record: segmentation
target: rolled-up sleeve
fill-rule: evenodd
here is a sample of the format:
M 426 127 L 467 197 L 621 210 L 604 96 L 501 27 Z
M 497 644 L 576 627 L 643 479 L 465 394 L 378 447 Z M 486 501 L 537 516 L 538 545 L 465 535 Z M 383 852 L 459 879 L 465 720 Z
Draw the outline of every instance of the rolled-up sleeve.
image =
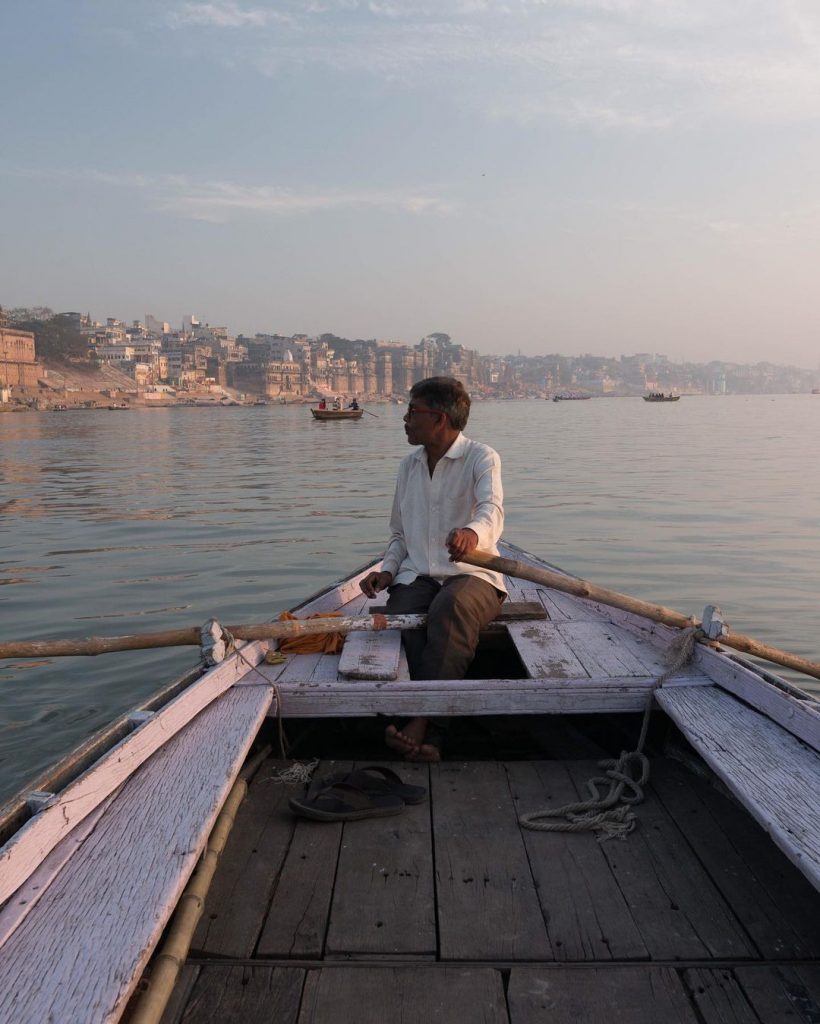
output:
M 502 535 L 504 522 L 503 495 L 501 476 L 501 460 L 497 453 L 486 448 L 474 465 L 474 484 L 475 506 L 471 520 L 464 525 L 476 533 L 479 548 L 494 548 Z

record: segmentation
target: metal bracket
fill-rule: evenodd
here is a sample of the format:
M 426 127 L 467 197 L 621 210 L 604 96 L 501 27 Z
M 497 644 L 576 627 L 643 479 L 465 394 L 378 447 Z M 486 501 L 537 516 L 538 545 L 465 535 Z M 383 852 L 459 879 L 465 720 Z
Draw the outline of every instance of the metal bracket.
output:
M 134 730 L 156 715 L 154 711 L 146 710 L 134 712 L 128 716 L 128 723 Z
M 213 666 L 219 664 L 225 659 L 228 648 L 224 638 L 224 631 L 216 619 L 210 619 L 202 626 L 200 631 L 202 659 L 206 666 Z
M 56 794 L 44 791 L 33 791 L 26 797 L 26 806 L 32 815 L 35 815 L 49 806 L 56 800 Z
M 721 637 L 728 635 L 729 631 L 729 625 L 725 622 L 721 608 L 710 605 L 705 607 L 700 628 L 703 632 L 710 640 L 719 641 Z

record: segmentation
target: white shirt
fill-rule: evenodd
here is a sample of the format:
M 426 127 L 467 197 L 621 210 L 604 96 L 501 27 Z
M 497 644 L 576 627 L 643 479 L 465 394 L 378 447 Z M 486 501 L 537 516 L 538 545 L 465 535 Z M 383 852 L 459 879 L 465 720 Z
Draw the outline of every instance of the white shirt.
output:
M 409 584 L 420 574 L 440 580 L 452 575 L 475 574 L 505 593 L 502 574 L 464 563 L 451 562 L 445 543 L 447 535 L 455 528 L 469 528 L 476 533 L 480 549 L 496 554 L 504 520 L 500 457 L 494 450 L 460 434 L 437 464 L 431 478 L 425 448 L 421 446 L 403 459 L 399 468 L 390 522 L 391 535 L 382 564 L 382 570 L 392 573 L 396 583 Z

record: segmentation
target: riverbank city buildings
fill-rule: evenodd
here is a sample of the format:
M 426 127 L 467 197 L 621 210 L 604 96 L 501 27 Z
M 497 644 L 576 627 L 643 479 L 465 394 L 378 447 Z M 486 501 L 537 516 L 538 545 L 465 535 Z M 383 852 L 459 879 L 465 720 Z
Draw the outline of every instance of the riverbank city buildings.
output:
M 59 314 L 61 323 L 69 322 L 85 344 L 90 367 L 99 365 L 122 371 L 120 389 L 129 378 L 139 396 L 161 398 L 163 392 L 232 389 L 245 396 L 287 401 L 341 395 L 374 398 L 404 397 L 416 381 L 436 374 L 456 377 L 476 396 L 510 398 L 543 397 L 563 391 L 593 395 L 640 395 L 652 390 L 694 394 L 804 393 L 820 386 L 819 371 L 761 363 L 752 366 L 716 361 L 705 364 L 674 362 L 663 355 L 649 352 L 613 357 L 596 356 L 526 355 L 487 356 L 453 342 L 447 334 L 432 333 L 413 345 L 387 340 L 351 340 L 328 334 L 317 336 L 258 333 L 251 337 L 231 335 L 226 327 L 206 324 L 193 315 L 185 318 L 179 330 L 151 315 L 129 325 L 113 317 L 100 322 L 78 313 Z M 36 361 L 34 336 L 15 327 L 14 320 L 39 320 L 46 310 L 14 310 L 15 317 L 0 321 L 0 387 L 32 390 L 48 372 Z

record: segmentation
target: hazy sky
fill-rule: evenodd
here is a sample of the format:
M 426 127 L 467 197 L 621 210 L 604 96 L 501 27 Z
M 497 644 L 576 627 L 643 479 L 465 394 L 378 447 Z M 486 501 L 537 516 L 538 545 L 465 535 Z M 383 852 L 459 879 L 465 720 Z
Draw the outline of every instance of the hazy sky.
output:
M 815 368 L 820 354 L 820 10 L 817 0 L 215 0 L 209 3 L 147 0 L 7 0 L 0 10 L 0 130 L 0 304 L 41 304 L 136 320 L 148 312 L 178 324 L 188 311 L 235 331 L 323 332 L 414 341 L 434 330 L 485 353 L 660 351 L 677 358 L 790 362 Z

